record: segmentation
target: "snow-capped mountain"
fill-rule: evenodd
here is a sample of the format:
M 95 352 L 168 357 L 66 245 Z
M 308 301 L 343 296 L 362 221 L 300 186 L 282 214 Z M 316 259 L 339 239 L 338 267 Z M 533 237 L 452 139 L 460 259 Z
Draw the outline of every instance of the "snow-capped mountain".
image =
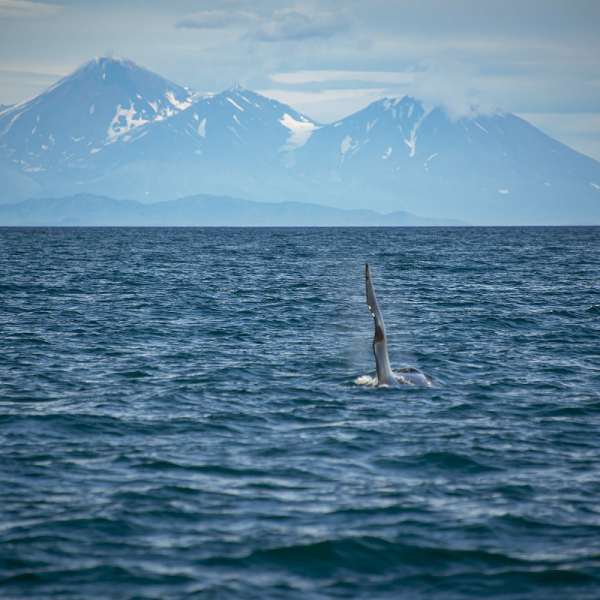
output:
M 456 215 L 460 205 L 462 218 L 476 217 L 479 222 L 485 222 L 485 215 L 494 215 L 496 222 L 513 223 L 600 222 L 600 163 L 573 150 L 544 134 L 525 121 L 511 114 L 499 111 L 451 121 L 440 107 L 427 112 L 419 101 L 407 96 L 397 99 L 384 99 L 373 103 L 363 110 L 340 121 L 315 131 L 304 147 L 295 152 L 294 169 L 299 177 L 309 179 L 327 189 L 328 198 L 343 198 L 347 206 L 358 207 L 363 197 L 376 189 L 379 209 L 410 205 L 418 214 Z
M 86 168 L 94 154 L 120 141 L 129 141 L 143 134 L 143 125 L 165 120 L 190 106 L 195 100 L 195 94 L 164 79 L 131 61 L 107 58 L 91 61 L 32 100 L 10 107 L 0 113 L 0 146 L 3 155 L 19 166 L 24 173 L 36 173 L 54 169 Z
M 93 60 L 32 100 L 8 108 L 0 113 L 0 176 L 6 182 L 4 202 L 24 197 L 87 191 L 150 201 L 164 200 L 202 190 L 214 193 L 236 193 L 260 199 L 261 182 L 266 179 L 283 190 L 290 184 L 290 175 L 278 167 L 277 158 L 302 144 L 319 125 L 289 107 L 239 87 L 215 95 L 201 96 L 168 81 L 131 61 L 111 58 Z
M 288 188 L 298 187 L 288 172 L 280 166 L 282 159 L 294 149 L 302 145 L 320 125 L 287 106 L 237 86 L 218 94 L 199 98 L 188 108 L 166 120 L 146 126 L 137 137 L 103 149 L 104 159 L 113 166 L 90 184 L 81 184 L 80 190 L 152 201 L 169 199 L 201 191 L 212 194 L 227 194 L 257 199 L 272 199 L 274 194 L 285 193 Z
M 298 113 L 290 107 L 240 87 L 236 86 L 224 92 L 204 98 L 196 103 L 192 110 L 184 112 L 169 121 L 168 126 L 176 131 L 185 131 L 199 147 L 194 151 L 198 154 L 210 156 L 224 152 L 228 154 L 235 148 L 245 155 L 251 147 L 253 154 L 257 152 L 270 159 L 276 158 L 281 152 L 290 151 L 303 145 L 310 136 L 312 132 L 320 127 L 318 123 Z
M 87 193 L 152 202 L 199 194 L 226 195 L 253 200 L 313 202 L 341 208 L 374 209 L 386 214 L 402 209 L 428 218 L 461 219 L 472 223 L 527 224 L 600 223 L 600 164 L 552 139 L 518 117 L 499 111 L 451 121 L 439 107 L 429 111 L 414 98 L 383 99 L 336 123 L 323 126 L 283 104 L 236 86 L 219 94 L 200 95 L 176 85 L 131 61 L 106 58 L 93 60 L 32 100 L 0 110 L 0 204 L 30 197 L 64 196 L 76 193 Z

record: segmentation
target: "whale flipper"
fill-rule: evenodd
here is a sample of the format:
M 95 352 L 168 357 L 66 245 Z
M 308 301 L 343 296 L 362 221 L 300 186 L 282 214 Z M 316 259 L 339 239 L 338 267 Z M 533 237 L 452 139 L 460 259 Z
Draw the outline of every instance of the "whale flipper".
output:
M 369 265 L 366 263 L 366 289 L 367 303 L 374 319 L 375 327 L 375 332 L 373 342 L 373 348 L 376 361 L 378 381 L 377 386 L 387 385 L 388 386 L 398 386 L 399 383 L 390 369 L 384 321 L 378 306 L 373 286 Z
M 369 265 L 366 263 L 366 289 L 367 303 L 374 319 L 375 327 L 375 332 L 373 342 L 373 348 L 376 361 L 378 381 L 376 387 L 385 386 L 394 387 L 403 384 L 426 386 L 431 386 L 433 382 L 429 377 L 417 369 L 411 368 L 404 368 L 397 372 L 392 372 L 389 362 L 384 321 L 378 306 L 373 286 Z

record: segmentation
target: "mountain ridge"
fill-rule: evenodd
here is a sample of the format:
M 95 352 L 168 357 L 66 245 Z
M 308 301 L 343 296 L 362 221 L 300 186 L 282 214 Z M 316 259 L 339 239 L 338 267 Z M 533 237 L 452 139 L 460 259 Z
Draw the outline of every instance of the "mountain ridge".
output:
M 0 202 L 86 193 L 149 203 L 200 194 L 269 202 L 296 201 L 347 209 L 374 209 L 383 214 L 401 210 L 432 218 L 454 218 L 479 224 L 562 224 L 570 222 L 596 223 L 600 214 L 600 163 L 550 138 L 520 118 L 500 110 L 451 121 L 439 107 L 428 111 L 414 97 L 384 98 L 335 123 L 323 125 L 281 103 L 236 85 L 218 94 L 199 94 L 170 82 L 134 62 L 123 59 L 105 58 L 91 61 L 32 99 L 0 111 L 0 176 L 3 186 Z
M 371 210 L 347 210 L 296 202 L 264 203 L 222 196 L 196 195 L 184 198 L 145 204 L 134 200 L 122 200 L 87 194 L 78 194 L 73 196 L 61 198 L 29 199 L 17 203 L 0 205 L 0 226 L 169 226 L 173 227 L 190 226 L 196 227 L 219 226 L 390 226 L 464 226 L 469 224 L 456 220 L 427 219 L 401 211 L 384 215 Z

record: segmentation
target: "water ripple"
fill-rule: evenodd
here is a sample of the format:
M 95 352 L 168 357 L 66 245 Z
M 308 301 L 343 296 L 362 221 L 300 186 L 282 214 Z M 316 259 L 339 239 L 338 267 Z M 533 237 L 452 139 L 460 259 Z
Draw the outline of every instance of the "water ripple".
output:
M 7 598 L 116 599 L 184 598 L 322 600 L 330 598 L 387 599 L 597 599 L 600 595 L 600 303 L 600 228 L 165 229 L 0 229 L 0 444 L 0 595 Z M 364 298 L 364 263 L 369 261 L 386 325 L 392 368 L 417 367 L 435 379 L 436 387 L 374 388 L 375 366 L 372 351 L 373 323 Z

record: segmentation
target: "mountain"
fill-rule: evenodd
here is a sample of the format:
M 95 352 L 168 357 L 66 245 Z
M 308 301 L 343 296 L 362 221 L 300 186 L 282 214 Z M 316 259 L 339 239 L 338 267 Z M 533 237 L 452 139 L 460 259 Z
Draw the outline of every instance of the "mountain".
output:
M 262 182 L 268 181 L 270 189 L 283 193 L 295 184 L 287 172 L 279 167 L 279 153 L 285 154 L 302 143 L 319 124 L 284 105 L 236 86 L 218 95 L 201 96 L 168 81 L 131 61 L 112 58 L 102 58 L 91 61 L 35 98 L 0 112 L 0 176 L 6 184 L 3 201 L 12 201 L 32 196 L 60 195 L 83 191 L 105 194 L 121 198 L 132 197 L 145 201 L 157 201 L 200 191 L 214 193 L 240 193 L 247 197 L 262 198 Z
M 372 209 L 386 213 L 405 210 L 433 219 L 460 219 L 478 224 L 600 224 L 600 164 L 549 137 L 513 114 L 498 111 L 452 120 L 439 108 L 427 111 L 419 101 L 409 97 L 381 100 L 338 122 L 324 126 L 285 105 L 237 86 L 219 94 L 201 95 L 170 82 L 131 61 L 104 57 L 91 61 L 32 100 L 0 110 L 0 204 L 33 197 L 70 196 L 80 192 L 151 203 L 199 194 L 237 197 L 255 201 L 315 203 L 346 209 Z
M 294 169 L 299 177 L 311 178 L 326 189 L 325 195 L 330 199 L 338 197 L 348 206 L 358 206 L 364 196 L 377 189 L 378 209 L 397 207 L 399 197 L 412 199 L 411 209 L 422 214 L 435 214 L 442 217 L 459 214 L 465 219 L 469 214 L 476 221 L 492 220 L 512 224 L 549 224 L 572 223 L 578 220 L 600 223 L 600 163 L 573 150 L 544 134 L 525 121 L 509 113 L 499 111 L 451 121 L 439 107 L 427 113 L 420 102 L 406 96 L 398 99 L 384 99 L 373 103 L 363 110 L 340 121 L 314 132 L 304 147 L 296 152 Z
M 143 125 L 160 123 L 193 104 L 195 94 L 168 81 L 131 61 L 108 59 L 95 59 L 60 81 L 32 100 L 7 108 L 0 113 L 0 147 L 2 158 L 0 166 L 6 169 L 16 166 L 21 174 L 30 180 L 29 189 L 43 190 L 55 186 L 68 185 L 75 181 L 92 179 L 111 167 L 115 157 L 115 152 L 95 156 L 101 149 L 116 147 L 146 135 L 147 129 Z
M 227 197 L 200 195 L 169 201 L 146 204 L 131 200 L 116 200 L 111 198 L 86 194 L 78 194 L 71 197 L 27 200 L 16 203 L 0 205 L 0 226 L 320 226 L 454 226 L 467 224 L 456 220 L 425 219 L 402 211 L 384 215 L 371 210 L 347 210 L 295 202 L 263 203 Z
M 93 166 L 100 175 L 83 180 L 76 189 L 118 197 L 132 197 L 144 201 L 159 201 L 200 191 L 216 195 L 234 195 L 259 200 L 264 199 L 265 181 L 270 192 L 266 197 L 276 201 L 286 197 L 288 190 L 300 187 L 280 165 L 280 158 L 303 143 L 318 124 L 283 104 L 237 86 L 219 94 L 198 98 L 191 106 L 168 119 L 145 127 L 136 138 L 120 140 L 117 144 L 104 143 L 93 158 Z M 63 189 L 51 189 L 51 193 L 62 193 Z M 101 157 L 103 161 L 100 168 L 97 162 Z

